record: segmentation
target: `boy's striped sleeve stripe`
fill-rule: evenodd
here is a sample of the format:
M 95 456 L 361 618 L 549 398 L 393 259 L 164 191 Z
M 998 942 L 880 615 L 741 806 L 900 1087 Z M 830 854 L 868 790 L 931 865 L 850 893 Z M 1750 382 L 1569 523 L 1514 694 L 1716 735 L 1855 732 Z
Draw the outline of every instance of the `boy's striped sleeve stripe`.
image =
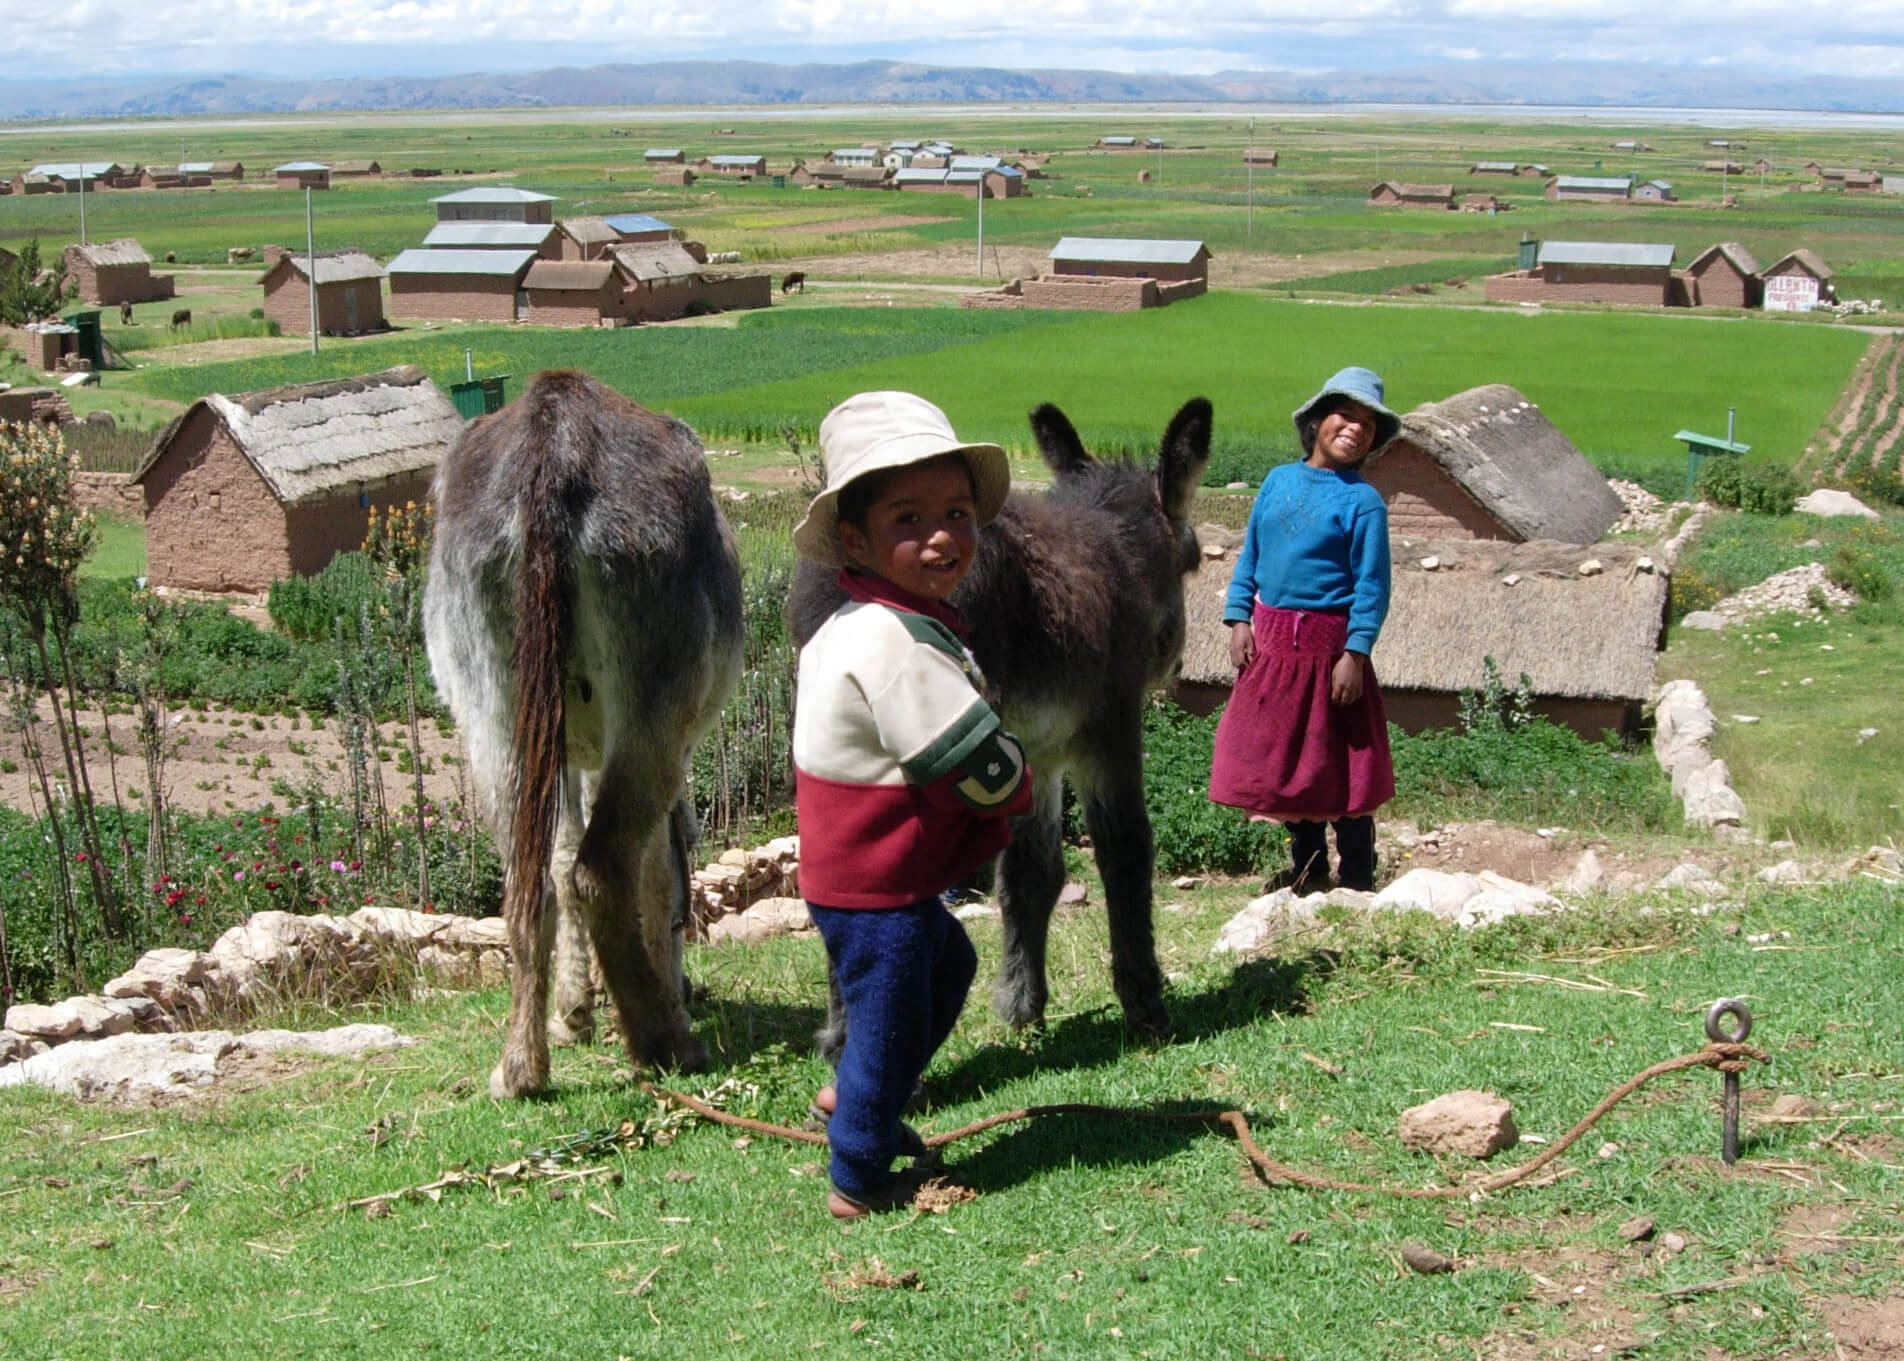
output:
M 949 725 L 917 752 L 900 762 L 906 780 L 916 784 L 931 784 L 967 764 L 968 757 L 999 730 L 999 721 L 996 714 L 982 698 L 975 697 L 970 705 Z

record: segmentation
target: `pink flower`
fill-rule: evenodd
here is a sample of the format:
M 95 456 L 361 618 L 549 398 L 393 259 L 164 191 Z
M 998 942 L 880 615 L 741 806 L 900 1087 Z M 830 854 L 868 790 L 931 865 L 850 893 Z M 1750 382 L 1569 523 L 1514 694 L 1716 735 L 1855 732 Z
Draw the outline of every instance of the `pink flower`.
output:
M 242 882 L 246 876 L 246 872 L 243 869 L 234 871 L 233 878 L 234 882 Z

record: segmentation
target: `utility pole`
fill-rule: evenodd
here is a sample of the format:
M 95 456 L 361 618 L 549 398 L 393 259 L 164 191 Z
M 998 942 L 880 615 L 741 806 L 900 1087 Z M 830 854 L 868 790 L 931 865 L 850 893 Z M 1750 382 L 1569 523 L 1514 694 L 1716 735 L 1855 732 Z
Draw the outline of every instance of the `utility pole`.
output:
M 311 355 L 316 356 L 319 350 L 317 284 L 316 280 L 312 199 L 312 190 L 308 182 L 305 189 L 307 225 L 307 269 L 309 292 Z
M 1253 145 L 1253 133 L 1254 121 L 1252 117 L 1248 122 L 1248 139 L 1246 153 L 1246 237 L 1253 237 L 1253 168 L 1254 164 Z
M 79 178 L 79 242 L 83 247 L 87 242 L 87 235 L 85 214 L 86 164 L 83 160 L 78 164 Z
M 984 235 L 983 228 L 983 209 L 986 193 L 985 171 L 980 170 L 977 185 L 977 274 L 982 280 L 983 274 Z

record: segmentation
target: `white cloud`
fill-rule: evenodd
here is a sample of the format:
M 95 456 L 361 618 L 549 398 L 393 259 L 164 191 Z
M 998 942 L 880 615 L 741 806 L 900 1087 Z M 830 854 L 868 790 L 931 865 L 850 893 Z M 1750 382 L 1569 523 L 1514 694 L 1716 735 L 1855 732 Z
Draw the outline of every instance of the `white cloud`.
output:
M 1663 64 L 1721 64 L 1770 72 L 1896 76 L 1904 69 L 1904 5 L 1895 0 L 1674 0 L 1390 0 L 1057 0 L 1038 6 L 1002 0 L 655 0 L 631 7 L 622 0 L 150 0 L 67 0 L 9 33 L 10 69 L 80 77 L 130 71 L 169 74 L 234 71 L 295 76 L 529 69 L 555 63 L 692 59 L 839 61 L 884 57 L 959 65 L 1062 67 L 1196 74 L 1226 68 L 1369 69 L 1455 60 L 1656 60 Z

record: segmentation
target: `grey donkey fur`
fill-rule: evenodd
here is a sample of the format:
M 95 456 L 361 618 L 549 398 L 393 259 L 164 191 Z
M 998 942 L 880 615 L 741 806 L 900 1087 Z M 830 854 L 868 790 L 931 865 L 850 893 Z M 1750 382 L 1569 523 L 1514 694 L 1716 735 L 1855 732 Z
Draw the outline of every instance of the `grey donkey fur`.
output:
M 588 1031 L 593 1006 L 588 950 L 592 942 L 631 1059 L 641 1066 L 699 1068 L 707 1057 L 686 1016 L 681 951 L 693 817 L 684 799 L 685 763 L 737 680 L 742 652 L 740 573 L 731 535 L 713 496 L 701 445 L 686 425 L 643 408 L 581 373 L 539 374 L 519 401 L 471 426 L 445 457 L 435 479 L 436 526 L 424 606 L 426 640 L 436 685 L 465 737 L 477 798 L 505 866 L 504 911 L 512 952 L 512 998 L 504 1051 L 489 1081 L 493 1096 L 513 1099 L 549 1086 L 549 1041 Z M 549 1018 L 550 964 L 557 953 L 554 1023 Z
M 1066 778 L 1081 801 L 1107 898 L 1114 984 L 1129 1030 L 1152 1039 L 1168 1035 L 1169 1023 L 1152 930 L 1153 841 L 1144 795 L 1142 729 L 1146 696 L 1171 678 L 1180 662 L 1185 633 L 1184 577 L 1201 563 L 1200 547 L 1187 517 L 1210 449 L 1212 406 L 1200 397 L 1185 404 L 1168 423 L 1156 467 L 1092 459 L 1064 413 L 1048 403 L 1031 412 L 1031 426 L 1055 482 L 1044 494 L 1012 494 L 997 521 L 980 532 L 977 561 L 952 598 L 971 626 L 970 644 L 1005 726 L 1023 741 L 1034 782 L 1034 809 L 1013 823 L 1013 840 L 1001 858 L 998 893 L 1003 921 L 1004 962 L 992 997 L 999 1016 L 1018 1027 L 1041 1023 L 1047 1003 L 1046 950 L 1049 920 L 1064 882 L 1061 817 Z M 844 598 L 831 571 L 803 562 L 789 608 L 797 641 L 804 643 Z M 836 1058 L 845 1026 L 836 994 L 819 1044 Z

